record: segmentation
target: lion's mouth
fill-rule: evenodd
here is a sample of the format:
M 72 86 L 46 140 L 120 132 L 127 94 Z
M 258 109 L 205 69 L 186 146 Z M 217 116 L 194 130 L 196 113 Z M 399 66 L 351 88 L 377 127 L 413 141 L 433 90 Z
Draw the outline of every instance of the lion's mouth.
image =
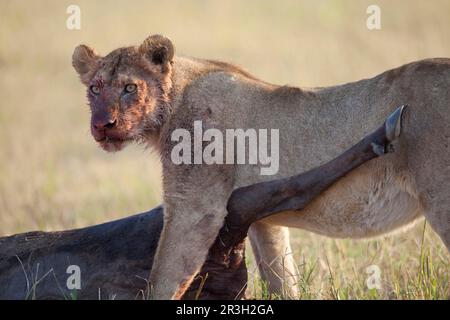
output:
M 97 142 L 102 143 L 100 142 L 107 143 L 120 143 L 125 142 L 130 140 L 132 139 L 127 138 L 123 138 L 111 137 L 105 136 L 99 139 L 95 139 Z
M 133 140 L 134 139 L 130 138 L 126 137 L 127 138 L 111 137 L 106 136 L 99 139 L 95 139 L 98 144 L 106 151 L 110 152 L 114 152 L 122 150 L 127 144 Z

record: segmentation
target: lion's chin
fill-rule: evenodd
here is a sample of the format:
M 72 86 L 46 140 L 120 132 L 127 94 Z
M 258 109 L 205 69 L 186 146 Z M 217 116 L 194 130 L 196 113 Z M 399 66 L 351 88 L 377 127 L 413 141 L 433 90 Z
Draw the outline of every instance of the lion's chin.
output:
M 102 149 L 103 149 L 108 152 L 116 152 L 120 151 L 126 147 L 130 142 L 132 140 L 104 140 L 106 141 L 102 141 L 98 142 Z

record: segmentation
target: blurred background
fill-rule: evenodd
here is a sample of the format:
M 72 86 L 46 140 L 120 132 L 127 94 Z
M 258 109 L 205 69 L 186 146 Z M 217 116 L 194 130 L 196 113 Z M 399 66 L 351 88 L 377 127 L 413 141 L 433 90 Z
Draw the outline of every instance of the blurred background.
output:
M 148 210 L 161 202 L 161 173 L 159 163 L 150 151 L 133 146 L 120 153 L 108 154 L 98 148 L 89 134 L 89 112 L 86 104 L 85 91 L 71 65 L 71 55 L 75 46 L 85 42 L 103 55 L 120 46 L 139 44 L 150 34 L 159 33 L 169 36 L 174 43 L 178 54 L 228 61 L 239 65 L 260 78 L 273 83 L 312 87 L 333 85 L 370 77 L 389 69 L 421 58 L 450 56 L 450 1 L 323 1 L 75 1 L 24 1 L 0 0 L 0 236 L 38 229 L 47 231 L 81 227 Z M 351 298 L 426 298 L 449 298 L 449 254 L 434 232 L 421 220 L 408 231 L 375 239 L 360 241 L 330 239 L 299 230 L 292 230 L 292 240 L 300 275 L 300 298 L 346 299 Z M 70 30 L 66 27 L 67 7 L 74 4 L 81 8 L 81 30 Z M 381 30 L 369 30 L 366 26 L 368 5 L 377 4 L 381 10 Z M 250 255 L 250 295 L 265 298 L 264 284 L 260 283 Z M 382 290 L 368 289 L 366 267 L 379 265 L 382 281 Z

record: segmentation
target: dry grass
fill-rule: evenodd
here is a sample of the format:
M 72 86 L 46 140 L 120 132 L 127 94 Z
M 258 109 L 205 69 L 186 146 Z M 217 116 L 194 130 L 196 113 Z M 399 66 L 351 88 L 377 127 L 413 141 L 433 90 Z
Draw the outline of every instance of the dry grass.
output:
M 5 235 L 33 229 L 51 230 L 78 227 L 100 222 L 151 208 L 161 201 L 160 166 L 148 151 L 132 147 L 119 154 L 105 154 L 97 148 L 89 134 L 88 124 L 89 114 L 85 104 L 84 91 L 71 67 L 71 52 L 80 42 L 92 44 L 101 54 L 121 45 L 140 43 L 148 34 L 161 33 L 171 37 L 180 53 L 229 61 L 244 66 L 258 77 L 276 83 L 286 83 L 302 86 L 325 86 L 364 78 L 410 61 L 427 57 L 450 56 L 450 44 L 448 40 L 450 1 L 377 1 L 382 10 L 382 31 L 369 31 L 365 26 L 366 8 L 373 1 L 176 1 L 98 1 L 14 1 L 2 0 L 0 7 L 0 234 Z M 359 298 L 417 298 L 432 299 L 449 297 L 449 254 L 431 229 L 427 228 L 422 242 L 423 221 L 405 233 L 367 241 L 334 240 L 297 230 L 291 232 L 301 278 L 301 298 L 325 298 L 336 299 Z M 82 30 L 69 32 L 65 26 L 67 5 L 77 3 L 82 9 Z M 365 268 L 373 264 L 380 266 L 383 285 L 382 291 L 367 290 Z M 265 296 L 257 284 L 250 289 L 257 296 Z

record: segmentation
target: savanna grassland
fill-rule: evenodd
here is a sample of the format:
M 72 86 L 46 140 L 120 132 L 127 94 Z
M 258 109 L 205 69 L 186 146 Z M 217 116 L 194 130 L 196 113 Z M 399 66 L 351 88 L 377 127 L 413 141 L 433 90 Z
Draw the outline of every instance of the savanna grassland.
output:
M 367 30 L 366 25 L 366 9 L 373 1 L 69 1 L 22 1 L 0 0 L 0 236 L 32 230 L 58 230 L 85 226 L 144 211 L 161 202 L 161 170 L 156 157 L 148 150 L 133 146 L 118 154 L 106 154 L 96 146 L 89 132 L 89 113 L 83 88 L 71 66 L 71 55 L 74 47 L 81 42 L 91 45 L 104 54 L 119 46 L 139 43 L 150 34 L 159 33 L 169 36 L 176 45 L 178 53 L 233 62 L 243 67 L 258 77 L 273 83 L 313 87 L 343 83 L 373 76 L 385 70 L 420 58 L 450 56 L 450 1 L 375 1 L 381 8 L 381 30 Z M 450 255 L 430 227 L 420 220 L 410 229 L 375 239 L 359 241 L 330 239 L 300 230 L 292 230 L 293 247 L 300 276 L 300 295 L 294 298 L 313 299 L 448 299 L 450 295 L 449 281 Z M 257 298 L 268 298 L 258 278 L 252 256 L 249 256 L 250 285 L 248 294 Z M 81 30 L 67 30 L 66 25 L 66 9 L 72 3 L 81 7 Z M 366 268 L 372 265 L 380 267 L 381 289 L 368 289 Z

